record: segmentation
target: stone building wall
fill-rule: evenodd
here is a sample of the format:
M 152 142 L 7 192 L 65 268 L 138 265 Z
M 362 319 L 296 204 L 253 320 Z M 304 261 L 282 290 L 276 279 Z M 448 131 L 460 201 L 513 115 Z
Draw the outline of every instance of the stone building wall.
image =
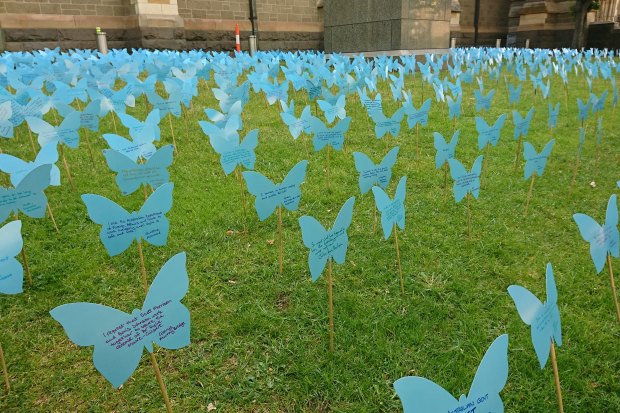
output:
M 259 20 L 267 22 L 271 21 L 288 22 L 303 22 L 308 23 L 315 22 L 322 22 L 322 16 L 316 0 L 257 0 L 257 12 Z M 243 21 L 249 19 L 249 0 L 178 0 L 179 15 L 185 18 L 216 19 L 232 20 Z
M 495 46 L 497 38 L 502 39 L 502 45 L 506 45 L 506 37 L 508 32 L 509 20 L 510 0 L 480 0 L 479 28 L 478 33 L 478 45 L 485 46 Z M 453 28 L 451 36 L 457 39 L 457 46 L 472 46 L 474 43 L 474 28 L 475 0 L 459 0 L 460 10 L 459 25 Z
M 68 15 L 126 16 L 133 14 L 133 7 L 130 3 L 130 0 L 0 0 L 0 14 L 6 13 L 17 14 L 37 14 Z

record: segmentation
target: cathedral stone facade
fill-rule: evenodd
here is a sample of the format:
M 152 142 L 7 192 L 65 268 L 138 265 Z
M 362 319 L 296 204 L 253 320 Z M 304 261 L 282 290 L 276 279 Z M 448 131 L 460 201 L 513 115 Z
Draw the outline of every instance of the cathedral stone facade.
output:
M 0 50 L 27 50 L 59 46 L 64 49 L 96 47 L 95 27 L 100 27 L 107 33 L 109 47 L 234 50 L 234 26 L 239 23 L 243 49 L 247 49 L 247 37 L 251 32 L 250 10 L 253 2 L 260 49 L 311 49 L 353 52 L 448 48 L 453 38 L 458 46 L 472 46 L 477 33 L 477 44 L 493 46 L 499 38 L 502 46 L 524 46 L 528 40 L 530 47 L 570 47 L 574 25 L 573 0 L 264 0 L 0 0 Z M 602 0 L 601 8 L 588 16 L 589 25 L 588 46 L 620 48 L 620 30 L 618 23 L 620 0 Z M 477 32 L 474 24 L 477 2 L 479 6 Z

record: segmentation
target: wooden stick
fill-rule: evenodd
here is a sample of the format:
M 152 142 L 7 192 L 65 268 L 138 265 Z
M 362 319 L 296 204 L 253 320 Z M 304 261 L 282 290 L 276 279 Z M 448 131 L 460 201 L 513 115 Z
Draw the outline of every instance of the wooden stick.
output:
M 328 143 L 327 147 L 326 162 L 326 171 L 327 175 L 326 176 L 327 180 L 326 181 L 328 191 L 330 188 L 330 146 Z
M 33 153 L 36 157 L 37 153 L 34 142 L 31 131 L 29 126 L 27 124 L 28 134 L 29 132 L 29 137 Z
M 522 138 L 521 135 L 517 141 L 517 143 L 515 155 L 515 168 L 514 170 L 515 174 L 517 173 L 518 169 L 518 165 L 520 153 L 521 140 Z
M 94 170 L 95 168 L 95 162 L 92 148 L 89 136 L 88 129 L 87 131 L 86 129 L 84 134 L 88 149 L 89 153 L 89 154 L 93 168 Z
M 400 281 L 400 284 L 401 294 L 404 294 L 404 281 L 402 272 L 400 256 L 399 247 L 396 224 L 394 224 L 394 229 L 393 227 L 395 238 L 395 242 L 396 250 L 398 265 Z
M 556 392 L 558 403 L 559 413 L 563 413 L 564 411 L 562 398 L 558 367 L 557 362 L 553 340 L 551 340 L 550 346 L 551 358 L 554 374 Z
M 525 215 L 527 215 L 530 199 L 532 194 L 535 180 L 535 178 L 537 174 L 535 173 L 533 173 L 531 178 L 531 182 L 529 190 L 526 201 L 525 208 Z
M 140 264 L 142 281 L 145 292 L 146 293 L 148 293 L 148 288 L 147 276 L 146 272 L 145 263 L 142 246 L 141 242 L 138 242 L 138 248 L 140 260 Z
M 611 256 L 609 253 L 607 256 L 607 261 L 610 278 L 610 281 L 613 295 L 616 312 L 617 317 L 619 324 L 620 322 L 620 307 L 617 296 L 614 279 L 611 260 Z
M 471 214 L 470 201 L 470 197 L 469 192 L 466 196 L 467 200 L 467 204 L 468 220 L 468 237 L 471 241 Z
M 377 211 L 376 202 L 373 203 L 374 207 L 374 212 L 373 229 L 373 234 L 377 233 L 376 232 L 377 222 Z
M 330 257 L 328 260 L 328 289 L 329 311 L 329 317 L 330 339 L 330 351 L 334 353 L 334 332 L 333 309 L 333 300 L 332 277 L 332 261 Z
M 572 179 L 571 184 L 569 188 L 569 195 L 572 195 L 573 188 L 576 182 L 576 179 L 578 171 L 580 164 L 580 156 L 578 156 L 576 161 Z
M 162 376 L 157 362 L 154 353 L 151 352 L 150 355 L 151 362 L 155 371 L 156 376 L 166 407 L 168 413 L 172 413 L 173 412 L 172 408 Z
M 27 279 L 30 287 L 32 287 L 33 283 L 29 267 L 29 264 L 27 259 L 25 243 L 23 243 L 21 252 L 22 258 L 26 272 Z M 19 218 L 18 214 L 15 214 L 14 219 L 15 220 L 19 220 Z
M 143 193 L 145 201 L 148 199 L 147 189 L 146 185 L 143 185 Z
M 118 134 L 117 126 L 115 118 L 115 112 L 113 111 L 111 111 L 112 115 L 112 117 L 115 133 Z
M 420 155 L 419 136 L 419 123 L 417 123 L 416 126 L 416 156 L 419 161 Z
M 62 157 L 64 167 L 72 190 L 75 190 L 75 188 L 68 164 L 64 153 L 64 148 L 62 144 L 60 146 L 61 157 Z
M 52 212 L 52 210 L 48 201 L 47 206 L 47 210 L 49 214 L 53 224 L 57 233 L 59 233 L 59 229 L 57 225 L 56 221 Z
M 239 181 L 242 199 L 243 215 L 244 222 L 243 224 L 244 228 L 244 232 L 246 232 L 246 222 L 247 218 L 246 217 L 247 213 L 246 210 L 245 191 L 244 191 L 242 175 L 239 169 L 236 169 L 235 172 L 237 176 Z
M 10 385 L 8 372 L 3 352 L 2 346 L 0 343 L 0 362 L 2 366 L 3 374 L 7 391 L 10 391 Z
M 172 137 L 174 149 L 175 152 L 178 152 L 175 136 L 171 117 L 173 116 L 169 112 L 168 116 L 170 129 Z
M 444 205 L 447 201 L 447 182 L 448 168 L 448 164 L 447 161 L 444 165 Z
M 282 219 L 281 206 L 278 206 L 278 232 L 279 254 L 279 271 L 282 275 L 283 263 L 282 240 Z

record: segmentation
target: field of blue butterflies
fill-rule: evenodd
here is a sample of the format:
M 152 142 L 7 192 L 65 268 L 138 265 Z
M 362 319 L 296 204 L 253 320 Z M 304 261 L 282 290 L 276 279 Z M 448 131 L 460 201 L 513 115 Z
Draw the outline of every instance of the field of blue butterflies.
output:
M 610 51 L 503 49 L 454 49 L 439 55 L 363 58 L 312 52 L 239 54 L 132 50 L 107 53 L 47 50 L 30 53 L 0 54 L 0 410 L 4 412 L 218 412 L 553 412 L 620 412 L 620 314 L 613 270 L 620 268 L 617 195 L 620 191 L 620 144 L 617 82 L 620 60 Z

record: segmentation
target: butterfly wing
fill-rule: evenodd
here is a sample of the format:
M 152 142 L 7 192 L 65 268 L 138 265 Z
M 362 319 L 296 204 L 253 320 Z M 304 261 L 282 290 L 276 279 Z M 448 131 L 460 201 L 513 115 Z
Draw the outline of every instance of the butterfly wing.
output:
M 246 182 L 246 185 L 249 192 L 256 197 L 255 204 L 255 208 L 260 220 L 262 221 L 269 217 L 280 203 L 280 197 L 276 195 L 276 185 L 262 174 L 252 171 L 244 171 L 242 174 Z
M 392 202 L 388 195 L 387 195 L 383 189 L 375 185 L 372 189 L 374 195 L 377 208 L 381 213 L 381 221 L 382 227 L 384 234 L 385 239 L 388 239 L 391 234 L 393 225 L 392 219 L 388 218 L 387 210 Z
M 45 121 L 37 117 L 30 116 L 26 116 L 25 119 L 31 131 L 38 135 L 37 139 L 40 146 L 44 146 L 51 141 L 58 141 L 59 137 L 58 137 L 56 128 Z
M 23 268 L 21 264 L 15 257 L 21 252 L 23 245 L 23 240 L 21 234 L 21 229 L 22 225 L 20 220 L 16 220 L 8 223 L 0 229 L 0 293 L 7 294 L 17 294 L 23 292 Z
M 181 303 L 189 288 L 189 281 L 186 266 L 186 255 L 183 251 L 169 259 L 160 270 L 151 285 L 142 308 L 143 312 L 151 311 L 157 314 L 158 320 L 161 324 L 152 340 L 160 346 L 169 349 L 178 349 L 190 345 L 190 313 L 186 306 Z M 150 344 L 146 348 L 152 352 Z
M 353 154 L 355 167 L 359 174 L 359 184 L 361 193 L 364 194 L 370 190 L 375 182 L 376 175 L 371 172 L 376 169 L 375 165 L 369 157 L 363 153 L 359 152 L 354 152 Z
M 507 381 L 508 375 L 508 335 L 506 334 L 500 336 L 494 341 L 486 352 L 478 368 L 468 395 L 468 400 L 477 400 L 477 408 L 485 412 L 496 412 L 500 413 L 504 411 L 504 405 L 499 394 L 503 389 Z M 484 401 L 480 401 L 485 395 L 489 395 Z
M 59 158 L 58 153 L 57 146 L 55 142 L 51 142 L 46 145 L 42 147 L 37 155 L 34 163 L 36 166 L 43 165 L 47 164 L 52 165 L 50 173 L 50 185 L 56 186 L 60 186 L 60 172 L 59 168 L 55 164 Z
M 136 229 L 126 224 L 126 221 L 132 216 L 127 211 L 114 202 L 102 196 L 91 194 L 83 194 L 82 199 L 86 206 L 90 219 L 97 224 L 101 225 L 100 238 L 103 244 L 110 256 L 114 256 L 120 254 L 128 248 L 136 237 Z
M 461 162 L 453 158 L 448 160 L 450 171 L 451 176 L 455 182 L 453 188 L 455 199 L 457 203 L 461 201 L 466 195 L 468 191 L 467 186 L 461 182 L 461 178 L 467 175 L 467 171 Z
M 398 201 L 398 209 L 396 213 L 396 222 L 400 229 L 405 230 L 405 211 L 404 204 L 406 196 L 406 185 L 407 177 L 403 176 L 400 180 L 395 193 L 394 201 Z
M 472 167 L 470 174 L 472 175 L 472 179 L 470 181 L 468 189 L 471 192 L 475 199 L 478 199 L 479 195 L 480 187 L 480 178 L 482 170 L 483 160 L 483 155 L 480 155 L 475 161 Z
M 120 387 L 131 375 L 138 366 L 144 347 L 139 343 L 131 346 L 119 344 L 120 339 L 116 334 L 106 335 L 113 331 L 119 331 L 118 327 L 134 330 L 127 323 L 131 317 L 124 312 L 102 305 L 82 302 L 61 305 L 50 311 L 51 316 L 62 325 L 69 339 L 78 346 L 95 346 L 93 357 L 93 362 L 98 371 L 116 388 Z
M 166 245 L 169 228 L 169 221 L 165 215 L 172 207 L 173 199 L 172 194 L 174 187 L 174 183 L 167 183 L 160 186 L 151 194 L 142 207 L 139 212 L 140 218 L 144 219 L 144 224 L 139 230 L 138 239 L 142 238 L 149 243 L 156 246 L 161 246 Z
M 606 219 L 605 226 L 608 230 L 609 233 L 606 240 L 608 250 L 611 255 L 618 258 L 619 254 L 619 244 L 618 219 L 619 219 L 617 203 L 617 197 L 614 193 L 609 199 L 607 208 L 606 213 Z
M 329 232 L 332 237 L 333 242 L 330 247 L 331 255 L 338 264 L 344 263 L 348 246 L 348 238 L 347 231 L 352 221 L 353 207 L 354 207 L 355 197 L 350 197 L 345 203 L 339 212 L 333 227 Z
M 599 225 L 596 221 L 587 215 L 579 213 L 572 215 L 579 229 L 581 235 L 584 240 L 590 243 L 590 254 L 596 268 L 597 274 L 601 272 L 605 264 L 607 254 L 608 250 L 605 242 L 600 241 L 605 239 L 604 232 L 604 228 Z
M 440 386 L 433 382 L 425 378 L 414 376 L 408 376 L 398 379 L 394 384 L 394 388 L 402 403 L 404 412 L 405 413 L 449 412 L 458 402 L 453 396 Z
M 561 323 L 559 309 L 557 305 L 558 297 L 557 287 L 555 282 L 552 265 L 548 262 L 546 269 L 546 284 L 547 298 L 546 305 L 554 307 L 552 311 L 551 319 L 549 323 L 552 328 L 552 334 L 555 342 L 560 346 L 562 345 L 562 340 Z
M 52 165 L 42 165 L 35 168 L 26 175 L 15 189 L 15 193 L 19 194 L 17 202 L 17 207 L 26 215 L 33 218 L 45 218 L 47 203 L 47 198 L 44 191 L 50 184 L 50 176 Z
M 281 186 L 285 191 L 283 195 L 282 203 L 285 208 L 291 211 L 297 210 L 301 197 L 301 191 L 300 186 L 305 180 L 308 161 L 306 160 L 302 160 L 295 165 L 289 172 L 284 179 Z
M 523 150 L 524 152 L 524 159 L 526 160 L 526 164 L 524 170 L 524 179 L 529 179 L 532 174 L 537 170 L 535 159 L 538 155 L 534 147 L 528 142 L 524 142 Z
M 10 181 L 13 186 L 17 186 L 21 180 L 31 169 L 29 163 L 20 159 L 14 156 L 2 153 L 0 156 L 0 171 L 10 174 Z
M 125 155 L 117 151 L 110 149 L 108 149 L 103 151 L 107 164 L 111 170 L 117 173 L 116 180 L 117 184 L 123 195 L 128 195 L 136 191 L 141 186 L 142 182 L 140 175 L 142 165 L 138 164 Z
M 325 240 L 328 234 L 324 227 L 314 218 L 310 216 L 303 216 L 299 218 L 299 222 L 302 233 L 302 239 L 305 246 L 310 249 L 308 259 L 309 267 L 313 283 L 319 278 L 326 265 L 329 255 L 328 249 L 325 245 Z

